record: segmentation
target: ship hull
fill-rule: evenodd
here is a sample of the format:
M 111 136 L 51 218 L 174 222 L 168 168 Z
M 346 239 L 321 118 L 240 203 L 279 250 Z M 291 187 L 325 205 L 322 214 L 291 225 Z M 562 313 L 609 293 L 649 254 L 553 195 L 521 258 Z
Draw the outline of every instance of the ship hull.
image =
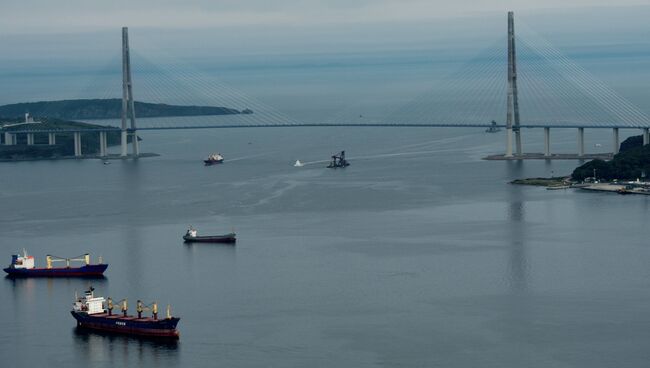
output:
M 103 273 L 107 268 L 109 264 L 97 264 L 95 265 L 87 265 L 80 267 L 45 268 L 19 269 L 8 267 L 4 269 L 5 272 L 14 277 L 103 277 Z
M 84 312 L 70 311 L 77 322 L 77 326 L 84 329 L 93 330 L 128 335 L 150 337 L 154 337 L 178 339 L 179 333 L 176 328 L 180 318 L 174 317 L 167 319 L 137 318 L 132 316 L 124 317 L 120 315 L 109 315 L 105 313 L 89 315 Z
M 223 163 L 224 160 L 222 159 L 220 160 L 204 160 L 205 165 L 208 166 L 216 164 L 220 164 Z
M 230 234 L 214 236 L 199 236 L 193 237 L 185 235 L 183 238 L 186 243 L 191 243 L 195 242 L 200 243 L 236 243 L 236 235 L 233 233 Z

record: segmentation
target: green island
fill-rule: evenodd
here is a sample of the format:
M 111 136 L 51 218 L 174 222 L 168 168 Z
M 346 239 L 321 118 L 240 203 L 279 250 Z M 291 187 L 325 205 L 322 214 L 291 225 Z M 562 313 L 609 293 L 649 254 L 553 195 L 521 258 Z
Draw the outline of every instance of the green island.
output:
M 517 179 L 510 182 L 512 184 L 524 185 L 539 186 L 549 187 L 556 186 L 562 186 L 567 185 L 571 180 L 567 177 L 555 177 L 545 178 L 539 177 L 537 178 L 533 178 Z
M 23 117 L 25 113 L 30 113 L 31 116 L 41 118 L 52 118 L 68 120 L 115 119 L 121 117 L 122 99 L 76 99 L 74 100 L 46 101 L 10 104 L 0 106 L 0 117 L 9 118 L 18 118 Z M 241 111 L 231 108 L 211 106 L 186 106 L 150 103 L 134 101 L 136 117 L 148 118 L 155 117 L 192 116 L 247 114 L 254 113 L 249 108 Z
M 14 131 L 45 130 L 82 130 L 107 128 L 107 126 L 75 120 L 115 119 L 121 116 L 122 106 L 122 99 L 81 99 L 76 100 L 47 101 L 11 104 L 0 106 L 0 143 L 0 161 L 7 161 L 53 159 L 70 157 L 74 155 L 74 140 L 73 133 L 56 133 L 56 144 L 48 145 L 48 135 L 44 133 L 34 133 L 34 144 L 28 145 L 26 134 L 15 134 L 16 142 L 12 145 L 6 145 L 4 134 Z M 228 115 L 241 114 L 253 114 L 253 110 L 245 109 L 240 111 L 232 108 L 209 106 L 185 106 L 149 103 L 134 101 L 136 116 L 144 118 L 159 117 Z M 84 155 L 93 156 L 99 152 L 99 133 L 86 131 L 81 133 L 81 147 Z M 120 144 L 120 131 L 107 131 L 107 146 L 113 146 Z M 30 114 L 38 124 L 24 124 L 26 112 Z
M 608 161 L 598 160 L 593 160 L 582 165 L 575 169 L 570 177 L 575 181 L 581 181 L 589 177 L 593 177 L 595 172 L 598 179 L 607 181 L 614 180 L 634 180 L 645 177 L 646 173 L 650 174 L 650 145 L 643 146 L 641 139 L 634 137 L 638 144 L 633 144 L 621 145 L 621 149 L 619 153 L 614 156 L 612 160 Z
M 642 135 L 629 137 L 621 143 L 619 153 L 614 155 L 612 159 L 608 161 L 597 159 L 587 162 L 575 169 L 570 176 L 562 177 L 517 179 L 510 182 L 512 184 L 540 186 L 550 187 L 570 185 L 594 180 L 594 175 L 598 181 L 633 181 L 647 176 L 650 172 L 650 145 L 643 145 Z
M 0 145 L 0 160 L 7 161 L 45 159 L 62 158 L 74 155 L 74 140 L 73 133 L 57 133 L 56 138 L 56 144 L 52 145 L 48 145 L 48 138 L 47 134 L 34 134 L 34 145 L 27 145 L 27 137 L 23 134 L 16 135 L 17 141 L 15 145 Z M 23 125 L 4 127 L 3 132 L 11 133 L 13 131 L 60 129 L 94 129 L 106 127 L 101 125 L 50 118 L 42 118 L 37 126 Z M 99 152 L 99 135 L 95 132 L 82 132 L 81 137 L 82 151 L 87 154 L 95 154 Z M 112 146 L 120 144 L 120 132 L 116 130 L 107 132 L 107 145 Z M 23 119 L 2 119 L 3 124 L 22 123 Z M 131 141 L 130 135 L 128 140 Z

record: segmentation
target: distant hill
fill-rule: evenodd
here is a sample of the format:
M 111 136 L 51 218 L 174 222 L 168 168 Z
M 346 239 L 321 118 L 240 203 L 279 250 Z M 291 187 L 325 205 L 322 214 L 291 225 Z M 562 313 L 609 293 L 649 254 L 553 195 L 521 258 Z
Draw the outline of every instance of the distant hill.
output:
M 122 105 L 122 99 L 80 99 L 74 100 L 48 101 L 12 104 L 0 106 L 0 117 L 13 118 L 23 117 L 26 112 L 34 117 L 41 118 L 52 118 L 70 120 L 101 119 L 117 119 L 121 117 Z M 224 107 L 202 106 L 182 106 L 163 104 L 157 104 L 134 101 L 136 117 L 161 117 L 184 116 L 228 115 L 243 113 L 238 110 Z M 253 113 L 247 108 L 244 113 Z
M 35 145 L 27 145 L 27 139 L 25 134 L 16 134 L 17 144 L 13 145 L 0 145 L 0 161 L 9 160 L 42 159 L 71 156 L 74 154 L 73 133 L 57 133 L 56 140 L 56 145 L 48 145 L 48 139 L 47 134 L 40 133 L 34 135 Z M 69 121 L 52 118 L 39 118 L 40 123 L 12 125 L 16 123 L 22 123 L 24 119 L 18 118 L 9 119 L 4 118 L 0 125 L 6 124 L 11 126 L 4 128 L 5 132 L 32 130 L 46 130 L 93 129 L 104 128 L 107 126 L 81 122 Z M 85 154 L 95 154 L 99 152 L 99 135 L 95 132 L 87 131 L 81 133 L 82 152 Z M 120 144 L 120 134 L 119 130 L 107 132 L 107 145 L 111 146 Z M 133 137 L 129 136 L 126 140 L 131 141 Z
M 641 146 L 626 149 L 615 155 L 611 161 L 595 160 L 587 162 L 574 170 L 571 176 L 575 180 L 583 180 L 588 177 L 592 177 L 595 168 L 597 178 L 608 180 L 617 179 L 634 180 L 638 178 L 645 177 L 645 173 L 650 173 L 650 145 Z

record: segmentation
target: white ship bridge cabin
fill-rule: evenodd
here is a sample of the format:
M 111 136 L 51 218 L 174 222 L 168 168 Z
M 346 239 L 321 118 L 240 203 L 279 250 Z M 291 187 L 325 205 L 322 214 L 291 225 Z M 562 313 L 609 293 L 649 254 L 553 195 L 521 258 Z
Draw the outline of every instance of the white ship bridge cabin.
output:
M 105 299 L 104 297 L 94 297 L 94 288 L 90 287 L 87 291 L 84 292 L 84 296 L 82 298 L 78 298 L 73 305 L 73 310 L 79 312 L 85 312 L 90 315 L 91 314 L 105 313 L 104 305 Z
M 19 254 L 12 255 L 11 267 L 15 269 L 32 269 L 35 267 L 34 258 L 35 257 L 27 255 L 26 251 L 23 251 L 23 255 L 19 255 Z

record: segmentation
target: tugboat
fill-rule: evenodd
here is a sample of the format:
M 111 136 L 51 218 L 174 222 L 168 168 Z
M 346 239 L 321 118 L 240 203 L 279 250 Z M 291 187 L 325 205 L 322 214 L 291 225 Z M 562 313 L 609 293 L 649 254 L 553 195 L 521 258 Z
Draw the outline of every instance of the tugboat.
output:
M 501 131 L 501 130 L 497 125 L 496 121 L 492 119 L 491 124 L 486 130 L 486 132 L 491 133 L 495 133 Z
M 23 255 L 12 255 L 11 265 L 3 270 L 13 277 L 103 277 L 103 273 L 107 268 L 109 264 L 103 264 L 101 256 L 99 259 L 99 264 L 90 264 L 90 255 L 88 254 L 73 258 L 64 258 L 48 255 L 46 256 L 47 268 L 36 268 L 34 264 L 34 257 L 27 255 L 27 251 L 23 250 Z M 66 262 L 66 267 L 52 267 L 52 262 Z M 84 262 L 85 264 L 79 267 L 71 267 L 70 263 L 74 261 Z
M 186 243 L 191 243 L 195 242 L 200 243 L 236 243 L 236 234 L 233 232 L 224 235 L 202 236 L 197 236 L 197 230 L 190 226 L 183 238 Z
M 204 160 L 205 165 L 208 166 L 210 165 L 223 163 L 224 159 L 223 156 L 218 153 L 214 153 L 210 155 Z
M 106 331 L 116 333 L 141 336 L 171 338 L 175 339 L 179 338 L 179 333 L 176 328 L 180 318 L 171 316 L 170 308 L 168 304 L 166 318 L 158 320 L 158 307 L 156 301 L 146 306 L 138 299 L 137 304 L 137 317 L 127 315 L 128 310 L 127 299 L 119 300 L 122 315 L 113 315 L 114 304 L 111 298 L 95 297 L 94 288 L 90 287 L 84 294 L 83 298 L 76 298 L 71 313 L 77 322 L 77 327 L 86 329 Z M 142 312 L 149 309 L 152 313 L 151 317 L 143 317 Z
M 344 168 L 350 165 L 350 164 L 345 158 L 345 151 L 341 151 L 339 155 L 333 155 L 331 156 L 331 160 L 327 168 Z

